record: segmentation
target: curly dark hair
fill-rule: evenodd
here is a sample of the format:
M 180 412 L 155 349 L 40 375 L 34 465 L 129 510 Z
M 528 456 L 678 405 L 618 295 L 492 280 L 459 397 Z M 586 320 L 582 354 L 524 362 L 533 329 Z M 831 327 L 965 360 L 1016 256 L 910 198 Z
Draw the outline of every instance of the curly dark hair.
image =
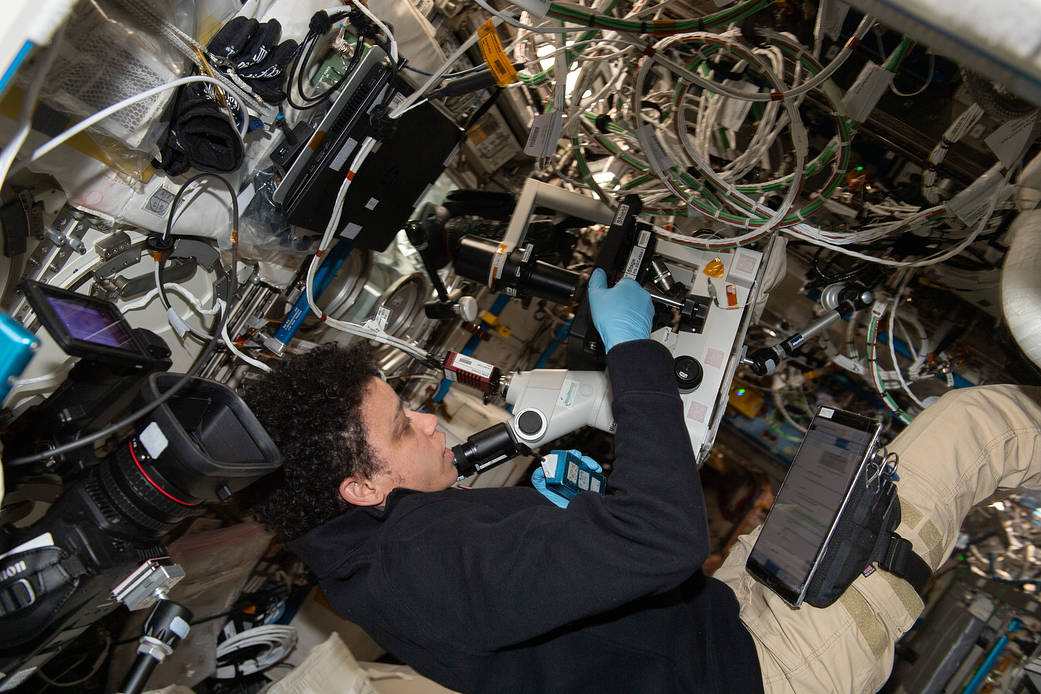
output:
M 296 538 L 351 507 L 339 494 L 340 481 L 351 475 L 373 476 L 383 467 L 367 441 L 360 408 L 364 396 L 373 379 L 379 378 L 379 372 L 369 347 L 363 343 L 345 349 L 337 345 L 326 345 L 302 354 L 291 356 L 279 364 L 274 371 L 244 385 L 241 395 L 278 447 L 284 459 L 283 467 L 251 488 L 252 511 L 265 526 L 288 540 Z

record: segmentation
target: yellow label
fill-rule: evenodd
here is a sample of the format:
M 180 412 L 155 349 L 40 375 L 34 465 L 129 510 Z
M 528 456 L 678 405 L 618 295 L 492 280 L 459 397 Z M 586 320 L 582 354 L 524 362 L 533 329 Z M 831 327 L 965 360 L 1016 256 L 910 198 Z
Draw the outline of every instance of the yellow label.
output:
M 490 71 L 495 78 L 498 85 L 504 87 L 518 80 L 516 71 L 509 60 L 503 49 L 494 24 L 490 18 L 478 28 L 478 43 L 480 51 Z
M 511 329 L 504 325 L 499 325 L 494 328 L 495 332 L 504 338 L 508 338 L 511 333 Z
M 707 264 L 703 270 L 703 273 L 710 277 L 717 278 L 723 278 L 726 270 L 724 265 L 718 257 Z
M 492 326 L 496 325 L 498 322 L 498 317 L 491 313 L 486 311 L 480 317 L 480 319 Z

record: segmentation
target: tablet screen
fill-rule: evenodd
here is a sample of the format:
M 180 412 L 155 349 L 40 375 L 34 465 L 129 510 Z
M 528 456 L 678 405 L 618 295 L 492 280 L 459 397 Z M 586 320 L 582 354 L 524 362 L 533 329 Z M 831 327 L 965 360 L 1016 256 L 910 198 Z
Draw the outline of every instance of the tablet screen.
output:
M 800 600 L 814 565 L 828 537 L 849 490 L 868 453 L 877 431 L 875 421 L 823 408 L 821 412 L 812 422 L 773 505 L 750 557 L 750 562 L 758 565 L 759 571 L 768 574 L 773 584 L 786 590 L 779 591 L 783 598 L 786 592 Z
M 136 353 L 138 349 L 124 325 L 119 316 L 115 315 L 104 306 L 96 305 L 86 300 L 80 301 L 55 296 L 47 295 L 46 300 L 70 336 L 75 339 Z

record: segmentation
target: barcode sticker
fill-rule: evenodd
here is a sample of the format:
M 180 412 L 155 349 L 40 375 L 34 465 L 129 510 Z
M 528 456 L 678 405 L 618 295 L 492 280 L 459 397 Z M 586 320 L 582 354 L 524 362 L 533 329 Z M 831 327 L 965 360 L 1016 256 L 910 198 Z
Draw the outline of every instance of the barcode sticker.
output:
M 555 153 L 562 128 L 562 117 L 559 111 L 537 115 L 532 122 L 532 127 L 527 141 L 523 150 L 525 154 L 536 157 L 550 157 Z
M 452 362 L 452 366 L 472 373 L 484 378 L 491 378 L 493 371 L 495 367 L 485 362 L 460 354 L 456 354 Z

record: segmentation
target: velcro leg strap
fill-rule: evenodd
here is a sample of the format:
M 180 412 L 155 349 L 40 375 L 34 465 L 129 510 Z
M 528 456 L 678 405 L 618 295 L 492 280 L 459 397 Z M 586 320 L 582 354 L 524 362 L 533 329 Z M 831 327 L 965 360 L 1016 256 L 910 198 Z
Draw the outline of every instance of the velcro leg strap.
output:
M 890 536 L 890 541 L 883 556 L 878 562 L 879 568 L 887 571 L 910 583 L 919 595 L 923 594 L 924 588 L 932 574 L 930 566 L 918 555 L 913 550 L 912 543 L 894 532 Z

